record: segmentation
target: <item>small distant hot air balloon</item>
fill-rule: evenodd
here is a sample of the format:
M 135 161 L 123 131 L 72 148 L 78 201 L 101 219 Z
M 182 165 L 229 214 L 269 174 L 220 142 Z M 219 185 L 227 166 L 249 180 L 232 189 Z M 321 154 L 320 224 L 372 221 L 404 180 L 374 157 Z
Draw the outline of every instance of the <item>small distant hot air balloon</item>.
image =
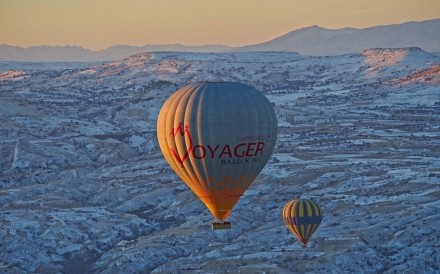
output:
M 323 217 L 322 210 L 316 202 L 309 200 L 301 199 L 289 201 L 285 206 L 283 212 L 283 218 L 285 223 L 288 228 L 303 244 L 302 246 L 305 248 L 309 239 L 319 226 L 321 222 Z
M 157 136 L 162 153 L 169 164 L 177 174 L 199 198 L 213 214 L 217 221 L 213 223 L 213 229 L 221 229 L 230 228 L 230 223 L 224 220 L 229 216 L 232 209 L 242 195 L 264 167 L 271 155 L 275 145 L 277 133 L 277 121 L 273 106 L 263 94 L 252 87 L 244 84 L 229 82 L 202 82 L 188 85 L 180 89 L 170 96 L 164 104 L 159 114 L 157 124 Z

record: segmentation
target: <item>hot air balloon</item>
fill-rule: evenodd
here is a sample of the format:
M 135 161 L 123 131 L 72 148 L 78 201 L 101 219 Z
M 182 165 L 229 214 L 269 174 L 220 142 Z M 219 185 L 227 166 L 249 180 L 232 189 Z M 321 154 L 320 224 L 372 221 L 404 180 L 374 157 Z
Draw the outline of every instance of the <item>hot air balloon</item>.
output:
M 176 173 L 209 209 L 217 221 L 213 223 L 212 229 L 226 229 L 232 227 L 226 219 L 230 214 L 232 209 L 239 199 L 261 171 L 271 156 L 275 145 L 277 133 L 277 121 L 273 106 L 263 94 L 251 86 L 233 82 L 203 82 L 188 85 L 178 90 L 167 99 L 160 111 L 157 123 L 157 137 L 162 152 L 167 162 Z
M 289 201 L 285 206 L 283 212 L 283 218 L 285 223 L 288 228 L 303 244 L 302 246 L 305 248 L 308 241 L 319 226 L 321 222 L 323 217 L 322 210 L 316 202 L 309 200 L 301 199 Z

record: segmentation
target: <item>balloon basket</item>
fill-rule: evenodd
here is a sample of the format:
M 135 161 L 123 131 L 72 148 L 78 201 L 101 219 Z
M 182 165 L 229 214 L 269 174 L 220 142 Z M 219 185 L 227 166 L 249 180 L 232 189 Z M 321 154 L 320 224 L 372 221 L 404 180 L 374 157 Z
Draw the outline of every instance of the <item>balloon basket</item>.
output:
M 212 230 L 218 230 L 227 229 L 231 229 L 231 223 L 227 221 L 222 221 L 220 222 L 216 221 L 218 222 L 213 222 L 212 225 Z
M 301 240 L 300 241 L 301 245 L 302 243 L 301 247 L 303 248 L 307 248 L 308 240 L 309 239 L 305 240 L 307 239 L 303 239 Z

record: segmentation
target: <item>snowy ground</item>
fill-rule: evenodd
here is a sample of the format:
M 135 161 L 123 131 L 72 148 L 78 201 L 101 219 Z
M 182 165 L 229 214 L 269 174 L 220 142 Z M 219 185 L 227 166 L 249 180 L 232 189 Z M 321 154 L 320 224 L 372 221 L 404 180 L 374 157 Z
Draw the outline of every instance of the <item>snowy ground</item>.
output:
M 291 53 L 233 53 L 229 54 L 151 53 L 136 55 L 119 62 L 98 64 L 76 63 L 0 63 L 0 273 L 222 273 L 226 272 L 263 273 L 394 273 L 409 272 L 438 273 L 440 269 L 440 230 L 437 225 L 440 214 L 440 108 L 439 57 L 412 48 L 395 50 L 369 50 L 359 54 L 330 57 L 309 57 Z M 169 168 L 158 149 L 155 132 L 157 115 L 162 104 L 173 91 L 191 81 L 224 80 L 248 83 L 263 91 L 275 106 L 279 122 L 278 140 L 273 157 L 236 206 L 230 218 L 233 225 L 230 231 L 210 231 L 211 215 Z M 307 249 L 303 250 L 284 225 L 281 216 L 282 207 L 290 198 L 314 198 L 324 209 L 324 220 Z

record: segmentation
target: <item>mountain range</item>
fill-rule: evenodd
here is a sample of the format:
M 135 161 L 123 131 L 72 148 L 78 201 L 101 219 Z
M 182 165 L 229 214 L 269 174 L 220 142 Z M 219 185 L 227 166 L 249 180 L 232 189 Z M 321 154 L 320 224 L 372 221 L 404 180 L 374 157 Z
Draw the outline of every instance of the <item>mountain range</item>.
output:
M 131 55 L 146 52 L 160 52 L 164 51 L 181 52 L 236 52 L 259 51 L 289 51 L 311 56 L 329 56 L 353 53 L 361 53 L 364 49 L 375 48 L 391 48 L 418 47 L 425 51 L 432 52 L 440 52 L 440 19 L 436 19 L 418 22 L 408 22 L 400 24 L 380 26 L 361 29 L 350 28 L 334 29 L 328 29 L 317 26 L 307 27 L 293 31 L 267 42 L 235 48 L 223 45 L 186 46 L 181 44 L 136 46 L 124 45 L 113 46 L 103 50 L 94 51 L 77 46 L 39 46 L 24 48 L 4 44 L 0 46 L 0 61 L 59 62 L 95 62 L 121 60 Z
M 410 22 L 394 25 L 378 26 L 361 29 L 350 28 L 334 29 L 328 29 L 317 26 L 313 26 L 293 31 L 275 39 L 259 44 L 242 47 L 234 50 L 239 51 L 294 51 L 303 55 L 320 56 L 332 56 L 351 53 L 359 53 L 366 49 L 373 48 L 393 48 L 418 47 L 429 52 L 436 52 L 440 51 L 440 19 L 420 22 Z
M 179 44 L 157 45 L 134 46 L 128 45 L 116 45 L 103 50 L 94 51 L 78 46 L 38 46 L 26 48 L 2 44 L 0 47 L 0 61 L 38 62 L 95 62 L 121 60 L 132 55 L 144 52 L 161 52 L 165 51 L 174 52 L 199 52 L 203 53 L 208 52 L 218 52 L 227 51 L 231 49 L 230 47 L 222 45 L 187 46 Z

